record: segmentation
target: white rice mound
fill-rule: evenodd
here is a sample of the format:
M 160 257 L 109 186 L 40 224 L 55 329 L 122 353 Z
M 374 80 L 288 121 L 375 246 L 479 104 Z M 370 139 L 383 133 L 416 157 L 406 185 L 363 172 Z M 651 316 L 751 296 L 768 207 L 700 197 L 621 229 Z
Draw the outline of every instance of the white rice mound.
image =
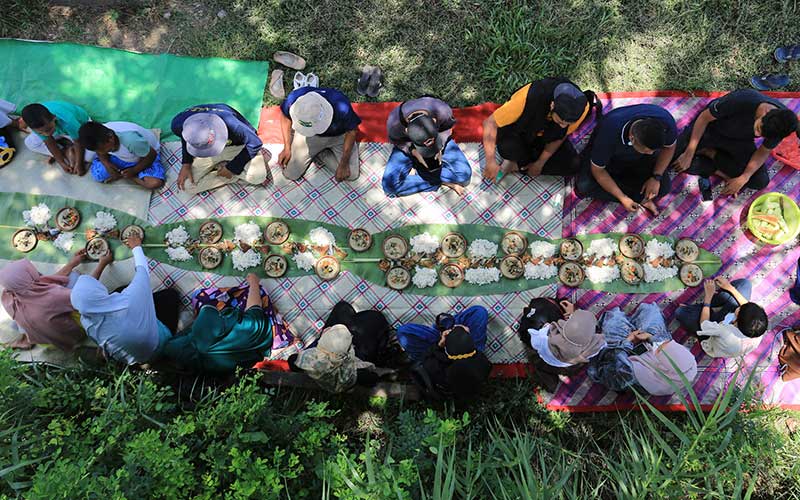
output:
M 494 257 L 496 256 L 498 250 L 498 246 L 496 243 L 483 239 L 476 239 L 471 242 L 468 249 L 469 258 L 480 259 L 484 259 Z
M 618 266 L 585 266 L 585 273 L 588 280 L 594 283 L 607 283 L 620 278 L 620 270 Z
M 613 239 L 609 238 L 604 238 L 600 239 L 592 240 L 589 246 L 585 251 L 585 255 L 594 255 L 600 258 L 613 256 L 617 248 L 617 245 Z
M 465 273 L 465 280 L 469 283 L 479 285 L 483 285 L 499 281 L 500 277 L 500 272 L 499 268 L 476 268 L 474 269 L 467 269 Z
M 536 265 L 528 261 L 525 265 L 524 277 L 529 280 L 542 279 L 548 279 L 554 277 L 558 272 L 557 266 L 553 265 L 540 264 Z
M 416 288 L 425 288 L 434 286 L 438 279 L 438 275 L 435 269 L 416 266 L 414 274 L 412 277 L 412 282 Z
M 650 239 L 645 246 L 645 253 L 648 260 L 652 260 L 658 257 L 671 258 L 676 254 L 671 243 L 666 242 L 662 242 L 655 239 Z
M 438 239 L 434 238 L 431 234 L 425 232 L 423 233 L 412 237 L 409 241 L 413 252 L 420 254 L 433 254 L 438 250 L 440 243 Z
M 533 257 L 540 257 L 547 258 L 551 257 L 555 254 L 556 248 L 554 244 L 544 241 L 533 241 L 529 246 L 530 252 Z

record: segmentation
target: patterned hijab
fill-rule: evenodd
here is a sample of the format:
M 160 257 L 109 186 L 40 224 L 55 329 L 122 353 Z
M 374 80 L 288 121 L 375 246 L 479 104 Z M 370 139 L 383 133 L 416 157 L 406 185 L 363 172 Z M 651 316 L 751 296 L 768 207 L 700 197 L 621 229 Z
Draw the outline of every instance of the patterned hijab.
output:
M 295 363 L 320 385 L 325 390 L 335 393 L 343 392 L 353 387 L 356 382 L 356 369 L 361 368 L 367 368 L 374 365 L 359 360 L 355 355 L 351 334 L 345 325 L 334 325 L 324 330 L 316 347 L 300 352 Z

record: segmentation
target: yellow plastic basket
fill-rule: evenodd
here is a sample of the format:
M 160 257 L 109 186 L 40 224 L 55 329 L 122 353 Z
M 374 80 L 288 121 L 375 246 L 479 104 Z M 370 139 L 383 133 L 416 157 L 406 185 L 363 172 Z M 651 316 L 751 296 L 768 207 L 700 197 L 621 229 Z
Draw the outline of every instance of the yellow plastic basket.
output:
M 782 193 L 774 192 L 769 192 L 761 195 L 755 199 L 749 208 L 747 216 L 747 225 L 749 230 L 758 240 L 771 245 L 781 245 L 797 237 L 800 227 L 800 209 L 795 201 Z M 781 238 L 771 238 L 761 233 L 753 224 L 754 221 L 753 216 L 758 213 L 758 210 L 763 203 L 768 200 L 780 201 L 782 199 L 788 202 L 783 211 L 783 218 L 788 227 L 788 233 Z

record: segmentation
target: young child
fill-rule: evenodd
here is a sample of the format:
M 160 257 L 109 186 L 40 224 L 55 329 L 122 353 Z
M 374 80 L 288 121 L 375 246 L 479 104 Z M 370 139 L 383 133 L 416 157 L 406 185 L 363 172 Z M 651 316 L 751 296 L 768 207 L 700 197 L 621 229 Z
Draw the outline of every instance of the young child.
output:
M 33 131 L 25 140 L 25 145 L 31 150 L 38 153 L 51 156 L 50 162 L 57 162 L 67 174 L 85 175 L 86 171 L 86 163 L 92 161 L 96 154 L 86 150 L 79 140 L 78 133 L 80 126 L 90 121 L 90 117 L 85 110 L 73 104 L 61 101 L 49 101 L 47 102 L 30 104 L 24 107 L 21 112 L 24 123 L 19 125 L 28 125 Z
M 676 317 L 681 325 L 691 333 L 700 337 L 703 350 L 711 357 L 739 357 L 744 356 L 757 347 L 768 326 L 768 319 L 763 307 L 749 301 L 752 287 L 750 280 L 742 279 L 729 282 L 725 277 L 718 277 L 713 280 L 706 280 L 704 284 L 704 299 L 702 304 L 682 305 L 676 312 Z
M 91 176 L 98 182 L 108 183 L 123 179 L 129 180 L 147 189 L 157 189 L 164 185 L 165 170 L 160 160 L 158 140 L 152 132 L 136 124 L 127 122 L 110 122 L 103 124 L 96 122 L 87 122 L 80 127 L 79 134 L 80 141 L 88 150 L 95 151 L 97 155 L 90 167 Z

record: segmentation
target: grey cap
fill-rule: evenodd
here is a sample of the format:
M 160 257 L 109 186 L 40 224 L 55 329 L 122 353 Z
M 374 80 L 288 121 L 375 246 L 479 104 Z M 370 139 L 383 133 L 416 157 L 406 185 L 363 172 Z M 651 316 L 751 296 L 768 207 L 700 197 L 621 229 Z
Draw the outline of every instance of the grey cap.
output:
M 198 113 L 189 117 L 184 121 L 182 133 L 182 138 L 187 142 L 187 151 L 193 156 L 203 158 L 217 156 L 222 153 L 228 139 L 228 130 L 226 125 L 222 118 L 215 114 L 207 113 Z

